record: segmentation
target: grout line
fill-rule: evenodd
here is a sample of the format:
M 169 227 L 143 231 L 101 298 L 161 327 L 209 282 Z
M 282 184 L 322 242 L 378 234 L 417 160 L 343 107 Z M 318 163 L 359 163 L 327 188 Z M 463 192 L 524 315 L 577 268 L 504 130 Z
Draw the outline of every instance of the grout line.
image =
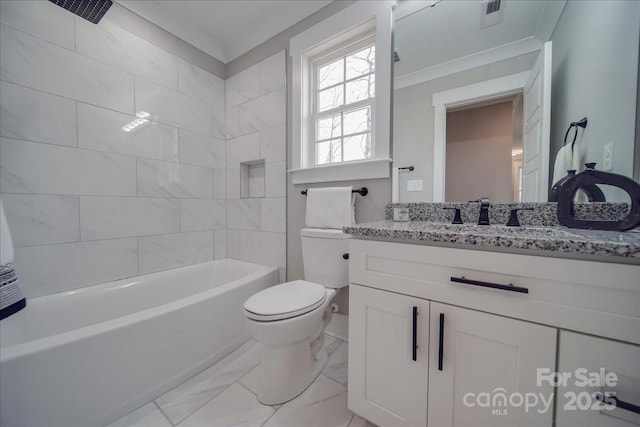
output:
M 132 112 L 120 110 L 97 104 L 84 100 L 78 99 L 52 92 L 36 88 L 12 81 L 3 79 L 0 79 L 2 82 L 20 87 L 43 94 L 88 105 L 97 108 L 129 116 L 133 118 L 137 117 L 135 109 L 135 93 L 134 96 L 134 111 Z M 198 130 L 187 128 L 171 123 L 150 119 L 146 119 L 150 122 L 166 126 L 184 130 L 221 141 L 226 141 L 226 139 L 215 138 L 210 134 L 204 133 Z M 134 92 L 135 90 L 135 80 L 134 82 Z M 55 146 L 60 144 L 51 144 Z M 191 99 L 197 100 L 195 97 Z M 40 141 L 32 141 L 36 143 Z M 226 119 L 226 112 L 225 114 L 225 121 Z
M 284 405 L 281 405 L 281 406 L 274 410 L 272 414 L 261 424 L 260 423 L 260 427 L 261 427 L 267 424 L 271 418 L 275 416 L 275 415 L 280 409 Z
M 136 86 L 136 76 L 137 75 L 133 74 L 133 89 L 132 93 L 133 97 L 133 114 L 135 117 L 137 113 Z
M 41 42 L 45 42 L 49 45 L 59 48 L 72 53 L 78 53 L 74 50 L 76 49 L 75 24 L 74 20 L 74 32 L 73 43 L 74 45 L 72 49 L 68 47 L 63 46 L 50 40 L 45 39 L 40 36 L 30 33 L 21 28 L 12 25 L 5 22 L 0 23 L 0 26 L 3 26 L 12 30 L 28 36 L 33 38 Z
M 138 169 L 139 157 L 136 156 L 135 159 L 135 179 L 136 183 L 135 194 L 136 192 L 135 197 L 140 197 L 139 190 L 139 178 Z
M 155 400 L 152 401 L 152 402 L 164 417 L 169 423 L 170 425 L 175 426 L 178 424 L 173 424 L 173 423 L 169 418 L 164 412 L 160 406 L 159 406 Z
M 337 394 L 326 399 L 324 400 L 328 400 L 331 398 L 343 393 L 346 393 L 347 391 L 348 385 L 343 384 L 328 376 L 322 372 L 318 375 L 318 379 L 321 376 L 332 382 L 341 386 L 345 388 L 345 390 L 344 391 Z
M 218 392 L 214 394 L 205 402 L 201 405 L 196 408 L 190 413 L 177 423 L 176 426 L 180 425 L 183 422 L 189 418 L 213 400 L 217 398 L 220 394 L 224 393 L 230 386 L 234 384 L 235 383 L 231 383 Z
M 237 384 L 245 389 L 255 396 L 257 400 L 257 394 L 251 390 L 246 386 L 239 381 L 244 377 L 249 374 L 248 373 L 252 371 L 253 369 L 250 370 L 240 378 L 233 383 L 232 385 L 235 384 Z M 267 405 L 261 404 L 263 403 L 258 402 L 260 405 L 273 407 L 274 406 Z
M 60 144 L 47 141 L 39 141 L 31 139 L 20 138 L 11 136 L 1 136 L 2 139 L 28 142 L 38 144 L 44 144 L 50 146 L 75 149 L 83 151 L 99 153 L 126 157 L 131 158 L 138 157 L 144 159 L 174 164 L 177 162 L 172 159 L 161 158 L 131 153 L 126 153 L 115 151 L 104 150 L 83 146 L 79 146 L 79 144 L 73 145 Z M 207 165 L 198 164 L 186 161 L 182 161 L 178 159 L 178 163 L 184 166 L 191 166 L 208 169 L 222 169 Z M 184 129 L 158 122 L 150 121 L 153 123 L 172 128 L 176 130 L 184 130 Z M 79 142 L 79 130 L 76 128 L 76 136 Z M 76 104 L 81 102 L 77 100 Z
M 59 245 L 63 245 L 85 243 L 91 243 L 107 241 L 148 238 L 153 237 L 160 237 L 176 235 L 195 234 L 203 234 L 209 232 L 213 232 L 217 230 L 225 230 L 221 228 L 219 229 L 193 230 L 194 231 L 176 232 L 160 233 L 128 236 L 120 237 L 113 237 L 96 239 L 86 240 L 70 241 L 49 243 L 32 245 L 20 246 L 16 248 L 25 248 L 42 247 Z M 206 262 L 207 261 L 201 261 L 197 263 Z M 193 264 L 185 264 L 189 266 Z M 171 267 L 175 269 L 179 267 Z
M 82 225 L 81 218 L 81 199 L 80 201 L 81 196 L 77 195 L 76 197 L 75 195 L 78 205 L 78 234 L 79 242 L 83 242 L 82 235 L 82 228 L 81 223 Z M 74 242 L 69 242 L 72 243 Z
M 78 105 L 78 101 L 74 101 L 75 107 L 75 118 L 76 138 L 76 142 L 74 147 L 80 148 L 79 141 L 80 143 L 79 134 L 79 120 Z

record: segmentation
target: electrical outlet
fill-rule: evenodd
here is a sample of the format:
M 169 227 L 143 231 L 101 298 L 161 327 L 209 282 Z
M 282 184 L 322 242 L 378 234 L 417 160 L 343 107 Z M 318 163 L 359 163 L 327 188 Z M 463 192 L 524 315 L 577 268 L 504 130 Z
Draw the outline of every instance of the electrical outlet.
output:
M 610 143 L 604 146 L 603 153 L 603 163 L 602 170 L 607 171 L 611 171 L 613 168 L 613 142 L 610 142 Z
M 422 191 L 423 191 L 423 180 L 408 180 L 407 183 L 407 191 L 411 192 Z

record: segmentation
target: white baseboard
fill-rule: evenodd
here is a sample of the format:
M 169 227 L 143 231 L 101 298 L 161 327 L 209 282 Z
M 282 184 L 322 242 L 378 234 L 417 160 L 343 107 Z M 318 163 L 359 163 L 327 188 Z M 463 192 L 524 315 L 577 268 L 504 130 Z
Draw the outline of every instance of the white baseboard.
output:
M 339 313 L 333 313 L 331 321 L 325 330 L 325 333 L 330 336 L 334 337 L 343 341 L 348 341 L 348 315 L 343 314 Z

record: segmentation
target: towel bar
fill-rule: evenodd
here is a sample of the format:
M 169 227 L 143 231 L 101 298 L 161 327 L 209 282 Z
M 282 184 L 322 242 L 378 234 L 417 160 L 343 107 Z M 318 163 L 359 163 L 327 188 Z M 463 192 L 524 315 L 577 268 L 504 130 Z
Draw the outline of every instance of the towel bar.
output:
M 365 196 L 368 194 L 368 190 L 366 187 L 362 187 L 362 188 L 352 190 L 352 193 L 357 193 L 361 195 L 361 196 Z M 306 189 L 301 191 L 301 194 L 306 196 L 307 195 L 307 191 Z

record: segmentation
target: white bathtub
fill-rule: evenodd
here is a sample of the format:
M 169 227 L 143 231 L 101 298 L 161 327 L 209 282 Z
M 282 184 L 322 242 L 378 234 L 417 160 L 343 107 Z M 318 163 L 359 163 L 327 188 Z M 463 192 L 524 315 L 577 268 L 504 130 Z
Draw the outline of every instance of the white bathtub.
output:
M 104 425 L 153 399 L 226 355 L 249 339 L 249 332 L 242 308 L 245 300 L 256 292 L 277 283 L 278 269 L 234 260 L 225 259 L 89 287 L 74 291 L 29 299 L 24 310 L 0 322 L 0 426 L 5 427 L 23 426 L 27 427 L 80 426 Z

